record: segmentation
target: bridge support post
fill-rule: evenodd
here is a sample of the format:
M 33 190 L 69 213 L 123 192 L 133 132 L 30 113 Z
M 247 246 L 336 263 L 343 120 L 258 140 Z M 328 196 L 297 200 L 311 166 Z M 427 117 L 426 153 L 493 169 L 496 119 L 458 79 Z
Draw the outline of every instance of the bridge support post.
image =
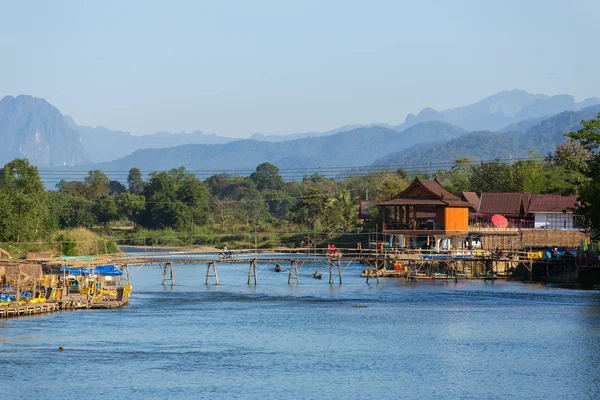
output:
M 252 260 L 251 260 L 248 272 L 248 277 L 247 284 L 250 285 L 251 281 L 252 279 L 253 281 L 255 286 L 257 283 L 257 277 L 256 264 L 256 260 L 254 259 Z
M 329 284 L 333 284 L 333 274 L 332 269 L 333 271 L 333 265 L 332 261 L 329 261 Z
M 339 279 L 339 284 L 342 284 L 342 275 L 341 260 L 337 259 L 337 272 Z M 329 284 L 333 284 L 333 262 L 331 259 L 329 262 Z M 368 275 L 367 277 L 367 284 L 368 282 Z
M 206 277 L 205 285 L 209 285 L 209 279 L 214 277 L 215 285 L 219 284 L 217 271 L 216 264 L 213 260 L 207 264 Z
M 296 260 L 292 259 L 288 276 L 288 285 L 292 281 L 290 280 L 295 279 L 297 285 L 299 282 L 299 272 Z
M 376 281 L 377 284 L 379 284 L 379 276 L 377 259 L 376 261 L 373 268 L 368 267 L 365 269 L 366 273 L 366 283 L 368 284 L 372 273 L 374 274 Z M 340 280 L 340 285 L 342 281 L 341 273 L 341 269 L 337 272 L 339 272 Z
M 171 286 L 174 286 L 174 271 L 171 262 L 166 262 L 162 267 L 162 276 L 163 274 L 162 284 L 164 285 L 166 281 L 171 281 Z M 167 274 L 169 274 L 169 276 L 167 279 Z

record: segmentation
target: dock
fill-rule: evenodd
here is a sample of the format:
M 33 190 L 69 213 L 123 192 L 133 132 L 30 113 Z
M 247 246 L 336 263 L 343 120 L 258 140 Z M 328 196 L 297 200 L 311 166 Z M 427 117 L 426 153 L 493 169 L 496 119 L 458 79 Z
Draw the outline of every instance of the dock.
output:
M 58 303 L 38 303 L 36 304 L 24 304 L 20 305 L 4 304 L 0 305 L 0 318 L 16 317 L 23 316 L 42 314 L 58 311 L 61 309 Z
M 35 262 L 31 260 L 0 262 L 0 318 L 6 318 L 45 314 L 62 310 L 91 309 L 112 309 L 122 307 L 128 303 L 131 288 L 127 266 L 120 267 L 108 266 L 92 268 L 80 268 L 70 269 L 64 265 L 58 270 L 41 262 Z

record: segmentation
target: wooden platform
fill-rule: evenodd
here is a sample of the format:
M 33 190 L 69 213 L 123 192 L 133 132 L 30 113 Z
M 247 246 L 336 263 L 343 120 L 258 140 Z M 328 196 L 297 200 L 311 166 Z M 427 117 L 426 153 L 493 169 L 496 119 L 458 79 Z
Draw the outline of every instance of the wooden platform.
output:
M 57 303 L 37 303 L 35 304 L 26 304 L 20 305 L 16 304 L 4 305 L 0 305 L 0 318 L 16 317 L 30 315 L 42 314 L 46 313 L 53 312 L 60 310 L 60 305 Z

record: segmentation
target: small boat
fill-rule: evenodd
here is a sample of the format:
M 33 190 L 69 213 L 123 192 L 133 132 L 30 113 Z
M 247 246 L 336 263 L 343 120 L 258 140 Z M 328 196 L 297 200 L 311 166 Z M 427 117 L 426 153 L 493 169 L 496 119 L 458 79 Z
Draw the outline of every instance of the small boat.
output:
M 322 279 L 323 275 L 322 273 L 319 273 L 315 271 L 313 274 L 313 278 L 316 279 Z

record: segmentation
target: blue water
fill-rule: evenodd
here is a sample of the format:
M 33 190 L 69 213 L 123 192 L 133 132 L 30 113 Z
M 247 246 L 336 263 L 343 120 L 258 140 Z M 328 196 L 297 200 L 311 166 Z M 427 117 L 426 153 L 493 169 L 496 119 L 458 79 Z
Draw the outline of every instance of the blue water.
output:
M 600 293 L 507 282 L 420 282 L 416 284 L 393 279 L 367 284 L 359 275 L 361 266 L 350 266 L 345 272 L 343 285 L 328 285 L 326 273 L 322 281 L 310 278 L 315 265 L 304 265 L 298 285 L 287 285 L 287 272 L 273 273 L 272 266 L 259 266 L 258 286 L 247 286 L 247 265 L 219 264 L 219 287 L 204 285 L 205 266 L 199 265 L 176 267 L 176 285 L 172 288 L 159 285 L 162 277 L 157 265 L 131 270 L 134 289 L 129 306 L 115 310 L 83 310 L 0 321 L 0 399 L 63 398 L 191 399 L 202 398 L 255 399 L 393 399 L 397 398 L 418 399 L 596 399 L 600 398 Z

